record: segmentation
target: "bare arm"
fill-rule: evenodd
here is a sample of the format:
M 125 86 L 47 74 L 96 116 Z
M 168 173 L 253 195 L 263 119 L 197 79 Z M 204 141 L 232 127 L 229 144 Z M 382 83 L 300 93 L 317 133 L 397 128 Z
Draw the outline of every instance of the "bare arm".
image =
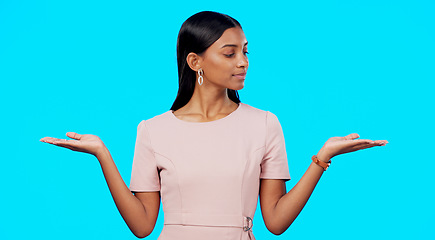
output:
M 323 172 L 323 168 L 320 167 L 313 163 L 312 162 L 308 169 L 296 185 L 286 194 L 286 188 L 284 180 L 272 179 L 262 179 L 260 186 L 260 203 L 263 216 L 266 227 L 273 233 L 277 235 L 282 234 L 293 222 L 302 210 L 312 193 Z
M 115 203 L 121 215 L 134 235 L 140 238 L 148 236 L 153 230 L 157 219 L 160 202 L 160 196 L 159 192 L 143 192 L 133 195 L 124 182 L 108 150 L 107 149 L 97 156 L 107 183 Z
M 136 193 L 134 196 L 124 182 L 112 158 L 110 153 L 101 140 L 97 136 L 86 134 L 82 135 L 68 132 L 67 136 L 77 140 L 69 140 L 46 137 L 41 139 L 40 141 L 71 149 L 71 150 L 89 153 L 97 157 L 100 164 L 109 189 L 116 205 L 122 217 L 134 235 L 140 238 L 143 238 L 149 235 L 152 231 L 156 222 L 158 214 L 160 202 L 160 196 L 159 192 L 152 192 Z
M 269 231 L 277 235 L 282 234 L 293 222 L 299 214 L 307 202 L 324 171 L 323 168 L 312 162 L 309 167 L 297 184 L 287 193 L 284 180 L 272 179 L 262 179 L 260 185 L 260 204 L 265 224 Z M 384 140 L 373 141 L 369 140 L 353 140 L 359 137 L 358 134 L 351 134 L 345 137 L 335 137 L 328 140 L 317 155 L 319 160 L 327 162 L 333 157 L 340 154 L 351 152 L 375 146 L 383 146 L 388 142 Z

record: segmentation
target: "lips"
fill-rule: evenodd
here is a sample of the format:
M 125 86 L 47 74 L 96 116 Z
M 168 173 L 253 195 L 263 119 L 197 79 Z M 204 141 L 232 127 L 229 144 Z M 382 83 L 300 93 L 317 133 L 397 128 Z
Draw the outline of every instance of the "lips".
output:
M 245 79 L 246 75 L 246 72 L 242 73 L 241 73 L 233 75 L 234 76 L 239 79 Z

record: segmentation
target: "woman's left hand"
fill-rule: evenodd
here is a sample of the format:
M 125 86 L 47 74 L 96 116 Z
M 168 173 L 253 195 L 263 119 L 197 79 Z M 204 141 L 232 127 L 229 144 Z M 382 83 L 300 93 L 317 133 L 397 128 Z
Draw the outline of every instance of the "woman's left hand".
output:
M 375 141 L 367 139 L 362 139 L 354 140 L 360 137 L 355 133 L 348 135 L 344 137 L 333 137 L 327 140 L 327 141 L 317 155 L 318 159 L 322 161 L 327 162 L 335 156 L 346 153 L 377 146 L 384 146 L 389 142 L 386 140 L 375 140 Z

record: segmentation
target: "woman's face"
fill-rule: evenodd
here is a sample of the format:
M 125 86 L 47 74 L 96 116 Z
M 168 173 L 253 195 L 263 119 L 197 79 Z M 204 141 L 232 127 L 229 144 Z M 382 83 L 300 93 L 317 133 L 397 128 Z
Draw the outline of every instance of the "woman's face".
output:
M 239 90 L 243 88 L 247 69 L 249 65 L 247 55 L 247 45 L 248 43 L 242 29 L 238 27 L 234 27 L 226 30 L 221 37 L 208 48 L 200 57 L 200 66 L 203 71 L 204 85 L 215 85 L 219 87 L 232 89 L 235 90 Z

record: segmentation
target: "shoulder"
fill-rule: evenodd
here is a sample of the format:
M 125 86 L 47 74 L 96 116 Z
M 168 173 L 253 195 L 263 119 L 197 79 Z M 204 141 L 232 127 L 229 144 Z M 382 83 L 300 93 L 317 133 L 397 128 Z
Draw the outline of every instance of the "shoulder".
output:
M 171 111 L 167 111 L 163 113 L 155 116 L 151 118 L 144 120 L 143 120 L 139 123 L 138 128 L 147 126 L 148 127 L 152 127 L 165 126 L 170 119 L 172 112 Z
M 260 109 L 247 104 L 244 104 L 243 102 L 243 106 L 244 112 L 243 110 L 244 115 L 250 118 L 251 119 L 260 119 L 267 122 L 268 121 L 278 121 L 278 120 L 277 116 L 273 113 L 269 111 Z
M 245 103 L 239 103 L 242 104 L 243 113 L 246 115 L 251 115 L 264 116 L 266 115 L 268 111 L 267 111 L 257 108 Z

